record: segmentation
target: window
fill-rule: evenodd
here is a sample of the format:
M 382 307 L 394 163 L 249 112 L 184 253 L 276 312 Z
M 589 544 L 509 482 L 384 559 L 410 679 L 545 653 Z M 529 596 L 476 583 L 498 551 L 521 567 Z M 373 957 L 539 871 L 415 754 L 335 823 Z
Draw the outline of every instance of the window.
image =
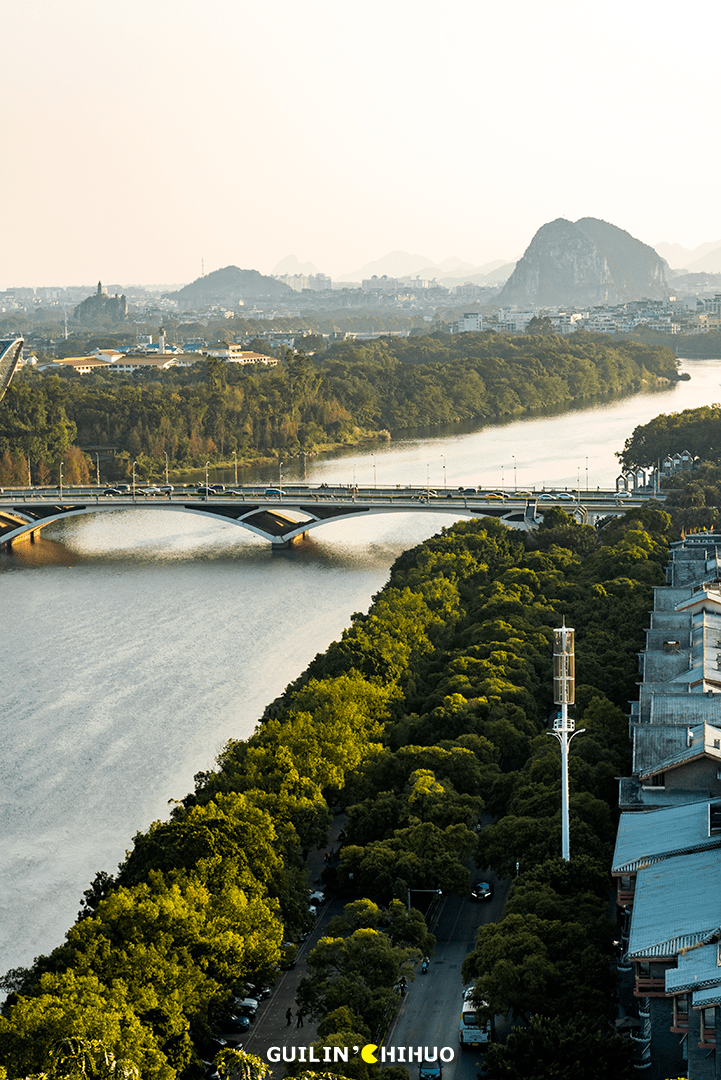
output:
M 665 773 L 662 772 L 646 779 L 642 786 L 645 788 L 665 788 Z
M 716 1009 L 714 1006 L 700 1009 L 701 1024 L 700 1025 L 700 1039 L 699 1046 L 716 1046 Z
M 674 996 L 673 1001 L 673 1026 L 672 1030 L 676 1031 L 680 1029 L 684 1030 L 688 1030 L 689 1005 L 688 994 Z

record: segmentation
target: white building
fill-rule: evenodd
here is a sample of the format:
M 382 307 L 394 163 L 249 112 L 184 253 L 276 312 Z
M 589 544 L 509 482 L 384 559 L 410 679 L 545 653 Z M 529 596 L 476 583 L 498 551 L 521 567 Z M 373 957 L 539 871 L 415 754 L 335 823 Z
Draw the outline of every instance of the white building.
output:
M 480 332 L 483 330 L 483 317 L 481 313 L 465 313 L 451 326 L 451 333 Z

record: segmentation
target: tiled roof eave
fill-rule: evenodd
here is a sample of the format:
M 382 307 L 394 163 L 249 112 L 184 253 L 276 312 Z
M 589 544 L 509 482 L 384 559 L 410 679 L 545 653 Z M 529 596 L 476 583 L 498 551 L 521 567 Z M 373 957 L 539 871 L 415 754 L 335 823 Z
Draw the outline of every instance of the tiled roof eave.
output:
M 647 958 L 660 959 L 674 959 L 682 949 L 687 949 L 702 944 L 710 944 L 721 932 L 721 925 L 714 928 L 676 937 L 628 952 L 628 959 L 633 960 L 639 960 Z
M 623 874 L 636 872 L 645 866 L 651 865 L 674 856 L 695 853 L 721 847 L 721 835 L 709 839 L 705 842 L 672 849 L 650 856 L 640 857 L 612 867 L 612 874 Z

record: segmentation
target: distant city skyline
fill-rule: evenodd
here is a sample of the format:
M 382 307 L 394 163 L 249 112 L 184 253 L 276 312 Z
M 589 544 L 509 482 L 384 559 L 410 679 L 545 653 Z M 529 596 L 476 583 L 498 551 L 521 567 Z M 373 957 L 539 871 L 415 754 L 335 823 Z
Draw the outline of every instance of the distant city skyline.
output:
M 556 218 L 600 217 L 654 247 L 662 242 L 692 250 L 721 236 L 717 188 L 718 154 L 708 118 L 715 98 L 717 6 L 704 0 L 685 16 L 667 0 L 581 5 L 574 0 L 510 0 L 503 6 L 477 0 L 453 0 L 441 8 L 430 0 L 368 0 L 360 7 L 329 0 L 209 0 L 203 5 L 156 0 L 123 0 L 112 7 L 85 0 L 48 5 L 40 0 L 6 0 L 0 88 L 4 98 L 0 288 L 97 282 L 180 283 L 230 264 L 268 274 L 290 254 L 337 280 L 394 250 L 419 253 L 435 264 L 454 256 L 475 266 L 518 259 L 540 226 Z

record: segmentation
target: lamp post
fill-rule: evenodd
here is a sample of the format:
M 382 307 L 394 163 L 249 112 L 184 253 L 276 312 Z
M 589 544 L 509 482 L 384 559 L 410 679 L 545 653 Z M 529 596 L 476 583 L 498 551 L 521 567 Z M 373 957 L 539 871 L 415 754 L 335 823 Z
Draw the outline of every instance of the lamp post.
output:
M 376 457 L 374 453 L 373 456 L 373 464 L 374 484 L 374 488 L 378 487 L 377 486 L 376 467 Z
M 28 456 L 28 489 L 32 488 L 31 470 L 30 459 Z
M 443 463 L 444 491 L 447 487 L 446 472 L 446 460 L 445 455 L 441 455 Z
M 234 483 L 237 488 L 238 482 L 238 471 L 237 454 L 235 450 L 233 451 L 234 463 Z
M 553 730 L 547 733 L 557 737 L 561 747 L 562 771 L 562 858 L 566 861 L 570 861 L 569 815 L 568 764 L 569 745 L 574 735 L 582 732 L 586 729 L 574 730 L 574 721 L 568 717 L 568 705 L 575 702 L 575 655 L 574 646 L 575 630 L 565 627 L 565 621 L 563 627 L 553 630 L 553 668 L 554 702 L 561 706 L 561 714 L 554 722 Z
M 210 462 L 206 461 L 205 473 L 206 477 L 205 492 L 205 501 L 209 500 L 208 499 L 209 485 L 209 472 Z
M 135 503 L 136 495 L 136 470 L 137 462 L 138 461 L 134 460 L 132 470 L 132 486 L 133 500 Z
M 430 498 L 430 466 L 431 465 L 427 464 L 427 502 Z
M 283 461 L 279 459 L 279 489 L 282 496 L 282 469 Z
M 411 907 L 411 893 L 416 893 L 420 892 L 427 893 L 433 893 L 439 896 L 443 895 L 440 887 L 434 889 L 422 888 L 415 888 L 407 887 L 407 908 L 410 913 Z
M 165 475 L 166 487 L 169 482 L 169 462 L 168 453 L 164 451 L 165 461 Z
M 512 455 L 513 462 L 514 478 L 514 493 L 517 493 L 517 481 L 516 460 L 516 456 Z
M 62 461 L 59 466 L 59 485 L 60 499 L 62 499 L 63 475 L 63 466 Z
M 588 457 L 587 455 L 585 459 L 586 471 L 586 492 L 588 493 L 589 488 L 588 465 Z
M 99 459 L 99 455 L 96 451 L 96 481 L 98 488 L 100 485 L 100 480 Z

